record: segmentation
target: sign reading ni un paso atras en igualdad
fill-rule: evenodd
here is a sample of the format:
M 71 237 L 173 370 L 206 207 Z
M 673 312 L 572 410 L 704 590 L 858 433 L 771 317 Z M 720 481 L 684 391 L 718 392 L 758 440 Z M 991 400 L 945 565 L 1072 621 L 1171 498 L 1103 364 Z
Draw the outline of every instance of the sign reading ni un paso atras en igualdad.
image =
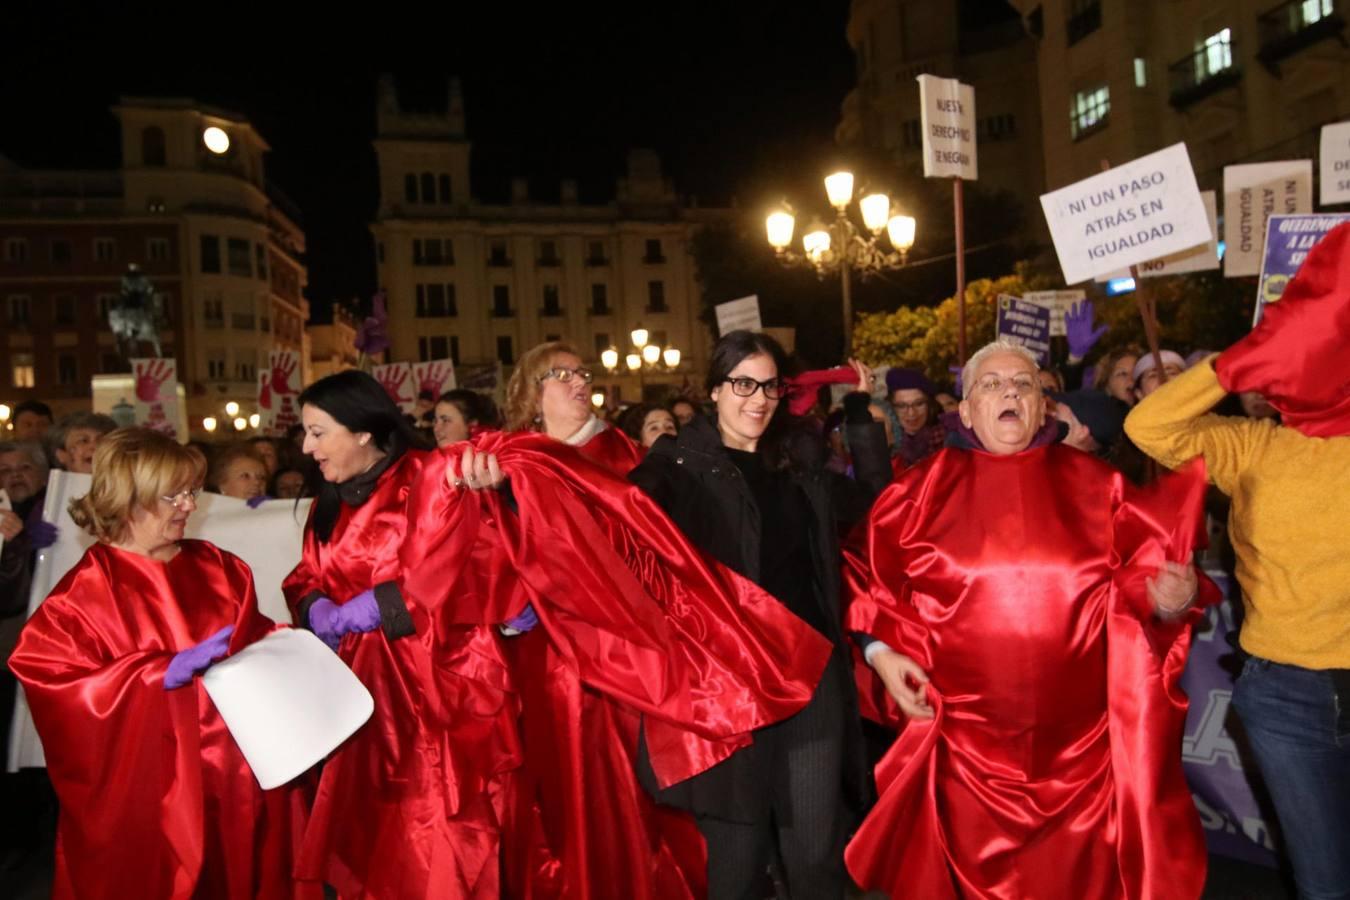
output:
M 1184 143 L 1179 143 L 1040 197 L 1066 283 L 1071 284 L 1209 242 L 1213 235 Z

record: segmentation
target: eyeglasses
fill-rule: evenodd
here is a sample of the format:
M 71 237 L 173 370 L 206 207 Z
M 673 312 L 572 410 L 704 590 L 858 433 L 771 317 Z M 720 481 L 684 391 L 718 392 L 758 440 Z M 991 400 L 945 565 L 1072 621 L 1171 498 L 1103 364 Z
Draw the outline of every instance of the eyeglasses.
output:
M 593 382 L 594 375 L 592 371 L 583 367 L 574 368 L 564 367 L 553 367 L 548 370 L 537 380 L 541 383 L 549 378 L 553 378 L 562 383 L 568 383 L 575 377 L 579 377 L 585 385 Z
M 202 491 L 200 488 L 182 490 L 174 495 L 166 496 L 161 496 L 160 499 L 176 508 L 181 510 L 190 502 L 195 505 L 197 499 Z
M 722 380 L 731 384 L 733 394 L 740 397 L 752 397 L 757 390 L 762 389 L 766 398 L 771 399 L 780 399 L 785 389 L 784 381 L 777 378 L 761 381 L 747 377 L 727 377 Z
M 1010 379 L 1005 379 L 997 375 L 990 375 L 976 381 L 976 388 L 982 393 L 988 395 L 995 395 L 1003 392 L 1007 387 L 1011 386 L 1019 396 L 1031 396 L 1040 393 L 1042 389 L 1038 379 L 1031 376 L 1023 375 L 1016 376 Z
M 895 411 L 900 414 L 911 412 L 926 411 L 928 408 L 928 402 L 924 400 L 909 402 L 897 402 L 892 404 Z

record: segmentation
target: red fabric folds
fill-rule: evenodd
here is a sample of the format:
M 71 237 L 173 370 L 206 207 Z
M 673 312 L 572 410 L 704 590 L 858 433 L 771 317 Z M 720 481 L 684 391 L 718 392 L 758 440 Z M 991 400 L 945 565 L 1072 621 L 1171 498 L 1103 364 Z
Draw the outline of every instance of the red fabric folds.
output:
M 635 898 L 700 897 L 706 864 L 702 840 L 688 815 L 657 807 L 638 784 L 634 770 L 640 716 L 656 778 L 664 786 L 705 770 L 750 741 L 750 731 L 793 714 L 808 702 L 830 653 L 829 643 L 756 586 L 701 556 L 651 500 L 612 471 L 616 455 L 607 430 L 578 450 L 537 434 L 489 435 L 476 442 L 480 451 L 495 452 L 508 476 L 516 513 L 505 512 L 502 494 L 442 491 L 443 475 L 430 466 L 413 495 L 413 506 L 425 514 L 476 522 L 483 545 L 477 558 L 493 565 L 460 579 L 459 591 L 477 598 L 507 592 L 484 605 L 444 598 L 466 622 L 489 611 L 489 621 L 501 621 L 530 601 L 541 620 L 540 628 L 507 642 L 522 697 L 527 772 L 516 814 L 521 829 L 537 826 L 544 845 L 525 837 L 508 857 L 508 879 L 522 856 L 528 855 L 526 883 L 511 895 Z M 453 449 L 439 457 L 442 467 L 458 459 Z M 431 579 L 422 579 L 417 591 L 433 590 Z
M 53 897 L 122 898 L 130 892 L 144 897 L 245 898 L 321 897 L 320 889 L 295 883 L 290 871 L 305 821 L 308 784 L 303 780 L 263 793 L 198 679 L 172 692 L 163 689 L 163 676 L 172 656 L 234 623 L 231 653 L 260 639 L 275 626 L 258 611 L 251 572 L 241 560 L 203 541 L 181 541 L 179 553 L 166 563 L 96 543 L 60 582 L 27 624 L 8 665 L 22 684 L 46 752 L 49 773 L 61 803 Z
M 311 529 L 306 535 L 302 560 L 282 586 L 293 609 L 313 590 L 340 604 L 378 583 L 399 583 L 412 616 L 416 634 L 391 640 L 381 630 L 345 636 L 338 653 L 376 698 L 374 715 L 325 763 L 297 871 L 301 878 L 328 881 L 345 898 L 497 897 L 499 840 L 510 773 L 521 763 L 515 725 L 517 705 L 498 638 L 490 628 L 465 626 L 446 619 L 435 602 L 417 602 L 402 584 L 407 570 L 425 565 L 422 553 L 436 549 L 448 583 L 460 568 L 473 566 L 472 557 L 457 555 L 462 545 L 451 541 L 441 549 L 440 540 L 465 526 L 459 519 L 422 521 L 409 513 L 409 491 L 429 456 L 409 450 L 383 473 L 370 497 L 358 507 L 343 505 L 329 542 L 320 543 Z
M 1201 523 L 1204 471 L 1197 461 L 1142 493 L 1090 455 L 1055 444 L 1008 457 L 949 449 L 910 470 L 880 498 L 872 513 L 865 552 L 848 579 L 854 594 L 847 627 L 873 635 L 916 660 L 930 674 L 936 719 L 910 722 L 875 771 L 880 800 L 850 844 L 845 857 L 852 875 L 864 887 L 924 898 L 1077 896 L 1137 900 L 1197 897 L 1203 888 L 1206 860 L 1202 832 L 1181 773 L 1180 746 L 1187 700 L 1178 687 L 1195 612 L 1171 624 L 1152 615 L 1144 583 L 1164 559 L 1189 561 Z M 871 692 L 882 717 L 898 718 L 892 701 Z M 1207 581 L 1201 603 L 1217 598 Z
M 1314 246 L 1277 303 L 1265 305 L 1261 320 L 1252 332 L 1220 355 L 1214 366 L 1223 387 L 1230 392 L 1257 391 L 1281 414 L 1283 423 L 1311 437 L 1334 437 L 1350 434 L 1350 359 L 1344 350 L 1350 342 L 1350 222 L 1334 228 Z

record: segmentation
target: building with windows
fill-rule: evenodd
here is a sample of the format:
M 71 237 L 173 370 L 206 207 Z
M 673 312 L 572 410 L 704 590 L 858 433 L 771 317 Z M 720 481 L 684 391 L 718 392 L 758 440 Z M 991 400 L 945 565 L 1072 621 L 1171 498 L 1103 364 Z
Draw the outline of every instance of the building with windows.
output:
M 835 137 L 842 147 L 857 145 L 884 150 L 898 165 L 922 172 L 922 133 L 917 75 L 926 74 L 958 79 L 974 87 L 980 187 L 1012 193 L 1027 211 L 1029 222 L 1040 220 L 1038 196 L 1045 188 L 1041 158 L 1041 108 L 1035 95 L 1037 48 L 1012 9 L 1002 21 L 991 23 L 967 14 L 960 0 L 852 0 L 846 34 L 856 58 L 857 84 L 845 99 Z
M 458 81 L 451 82 L 446 110 L 429 113 L 402 110 L 392 78 L 384 77 L 379 84 L 376 149 L 381 200 L 371 229 L 376 248 L 378 281 L 387 296 L 391 362 L 451 358 L 462 368 L 499 362 L 510 368 L 523 351 L 545 340 L 564 338 L 574 342 L 611 396 L 629 400 L 701 378 L 712 338 L 698 318 L 700 291 L 690 251 L 690 238 L 702 224 L 729 217 L 730 211 L 693 208 L 677 197 L 654 152 L 633 151 L 611 201 L 600 205 L 580 203 L 576 182 L 562 182 L 559 202 L 545 203 L 530 199 L 526 178 L 514 179 L 508 203 L 481 203 L 471 192 L 470 151 Z M 629 332 L 638 327 L 648 328 L 651 343 L 680 349 L 682 360 L 675 370 L 659 364 L 638 375 L 604 373 L 599 354 L 613 346 L 622 358 L 630 351 Z
M 133 262 L 146 273 L 160 297 L 168 322 L 161 336 L 164 355 L 176 358 L 194 432 L 204 416 L 222 417 L 219 409 L 232 400 L 248 411 L 255 408 L 259 373 L 273 347 L 298 350 L 307 366 L 304 234 L 292 206 L 265 180 L 263 157 L 269 147 L 244 117 L 183 99 L 123 98 L 112 110 L 121 124 L 121 167 L 110 171 L 51 171 L 22 168 L 0 157 L 0 384 L 5 403 L 31 398 L 47 401 L 59 413 L 89 407 L 92 376 L 126 371 L 107 324 L 107 308 L 119 294 L 122 275 Z
M 1046 186 L 1051 190 L 1100 172 L 1103 161 L 1121 163 L 1180 141 L 1186 142 L 1201 189 L 1221 189 L 1224 165 L 1275 160 L 1315 158 L 1322 125 L 1350 118 L 1350 51 L 1346 31 L 1346 0 L 1012 0 L 1037 44 L 1038 90 L 1025 89 L 1040 98 Z

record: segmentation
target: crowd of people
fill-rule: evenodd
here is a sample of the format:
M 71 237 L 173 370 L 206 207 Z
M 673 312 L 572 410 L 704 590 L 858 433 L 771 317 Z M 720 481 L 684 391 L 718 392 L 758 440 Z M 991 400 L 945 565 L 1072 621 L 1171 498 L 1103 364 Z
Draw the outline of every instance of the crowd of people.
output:
M 0 597 L 8 693 L 21 684 L 43 742 L 59 812 L 56 896 L 235 897 L 339 897 L 842 898 L 858 887 L 900 897 L 1198 898 L 1206 881 L 1206 843 L 1180 767 L 1186 700 L 1178 685 L 1196 620 L 1219 593 L 1194 563 L 1210 519 L 1225 518 L 1245 611 L 1235 703 L 1273 802 L 1300 897 L 1350 897 L 1350 760 L 1343 745 L 1350 698 L 1350 589 L 1335 534 L 1350 491 L 1350 394 L 1340 357 L 1350 301 L 1350 225 L 1329 235 L 1251 334 L 1221 353 L 1097 349 L 1105 334 L 1088 303 L 1067 315 L 1068 362 L 1050 368 L 1018 344 L 997 340 L 975 351 L 947 387 L 912 369 L 890 368 L 880 385 L 864 363 L 801 373 L 770 336 L 739 331 L 714 346 L 702 395 L 603 414 L 591 405 L 591 374 L 574 346 L 554 340 L 528 351 L 515 367 L 501 407 L 473 391 L 453 390 L 406 416 L 367 373 L 340 371 L 305 388 L 295 434 L 225 446 L 187 445 L 86 412 L 55 421 L 39 403 L 16 408 L 12 441 L 0 445 L 0 481 L 14 508 L 0 512 Z M 285 626 L 312 630 L 374 695 L 374 716 L 315 769 L 280 788 L 262 791 L 195 676 Z M 277 626 L 260 613 L 249 567 L 183 531 L 203 488 L 245 501 L 312 496 L 301 557 L 282 586 L 292 621 Z M 69 515 L 97 541 L 25 623 L 34 554 L 56 538 L 42 493 L 51 466 L 93 475 Z M 5 783 L 10 847 L 35 833 L 41 792 L 11 776 Z

